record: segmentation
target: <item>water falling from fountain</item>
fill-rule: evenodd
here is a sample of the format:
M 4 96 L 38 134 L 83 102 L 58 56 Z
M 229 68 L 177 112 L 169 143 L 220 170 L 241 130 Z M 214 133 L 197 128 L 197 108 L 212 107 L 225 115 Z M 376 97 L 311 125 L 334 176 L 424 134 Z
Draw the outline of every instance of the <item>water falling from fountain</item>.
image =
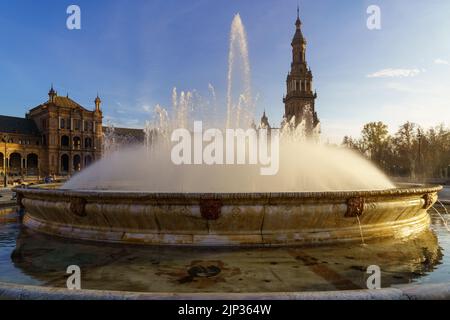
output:
M 363 246 L 367 245 L 365 243 L 363 231 L 361 223 L 361 221 L 358 215 L 356 215 L 356 217 L 359 227 L 361 238 L 362 244 Z
M 445 211 L 446 215 L 449 215 L 449 213 L 445 205 L 438 199 L 437 202 L 443 209 Z
M 442 221 L 444 225 L 444 226 L 449 233 L 450 231 L 450 226 L 449 228 L 448 223 L 447 221 L 439 211 L 440 210 L 437 210 L 433 205 L 432 209 L 438 214 Z

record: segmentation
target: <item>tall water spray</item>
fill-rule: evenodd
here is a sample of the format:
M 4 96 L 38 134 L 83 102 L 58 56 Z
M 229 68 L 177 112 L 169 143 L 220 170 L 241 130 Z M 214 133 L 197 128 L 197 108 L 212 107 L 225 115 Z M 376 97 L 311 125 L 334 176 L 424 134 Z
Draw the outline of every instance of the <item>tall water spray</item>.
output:
M 246 128 L 250 126 L 254 118 L 253 115 L 254 108 L 252 96 L 251 83 L 251 73 L 247 37 L 243 23 L 239 14 L 236 14 L 232 22 L 231 28 L 228 61 L 228 71 L 227 82 L 228 86 L 227 91 L 227 119 L 226 128 Z M 241 91 L 238 90 L 237 94 L 233 96 L 235 83 L 235 75 L 241 70 L 242 80 L 242 86 Z M 242 65 L 239 71 L 237 68 L 237 63 L 239 59 Z

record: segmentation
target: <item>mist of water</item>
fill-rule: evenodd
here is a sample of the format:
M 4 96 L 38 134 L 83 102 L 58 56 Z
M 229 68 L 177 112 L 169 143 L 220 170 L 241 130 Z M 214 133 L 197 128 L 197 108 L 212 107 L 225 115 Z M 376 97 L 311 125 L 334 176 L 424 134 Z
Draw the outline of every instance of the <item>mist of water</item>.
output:
M 350 150 L 305 142 L 301 143 L 285 141 L 281 143 L 279 173 L 274 176 L 260 176 L 260 165 L 185 165 L 177 166 L 172 163 L 170 156 L 170 148 L 163 146 L 154 149 L 150 153 L 145 147 L 137 147 L 116 152 L 91 166 L 72 178 L 63 188 L 81 190 L 112 190 L 129 191 L 198 193 L 275 192 L 300 192 L 389 189 L 395 187 L 384 175 L 369 162 Z

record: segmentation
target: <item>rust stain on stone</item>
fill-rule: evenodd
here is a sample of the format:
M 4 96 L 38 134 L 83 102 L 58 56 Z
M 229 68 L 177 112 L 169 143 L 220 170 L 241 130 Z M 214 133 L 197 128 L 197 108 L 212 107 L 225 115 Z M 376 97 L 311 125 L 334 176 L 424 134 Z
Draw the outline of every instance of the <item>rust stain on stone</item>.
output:
M 221 212 L 222 205 L 223 205 L 221 200 L 209 199 L 205 199 L 207 200 L 201 200 L 200 203 L 200 209 L 202 217 L 207 220 L 216 220 L 220 218 Z
M 347 202 L 347 212 L 345 216 L 349 218 L 354 217 L 358 217 L 362 215 L 364 211 L 365 199 L 361 197 L 357 197 L 353 198 L 350 198 Z
M 85 209 L 86 204 L 86 200 L 81 198 L 72 198 L 70 204 L 70 209 L 71 213 L 75 215 L 80 217 L 84 217 L 87 216 Z

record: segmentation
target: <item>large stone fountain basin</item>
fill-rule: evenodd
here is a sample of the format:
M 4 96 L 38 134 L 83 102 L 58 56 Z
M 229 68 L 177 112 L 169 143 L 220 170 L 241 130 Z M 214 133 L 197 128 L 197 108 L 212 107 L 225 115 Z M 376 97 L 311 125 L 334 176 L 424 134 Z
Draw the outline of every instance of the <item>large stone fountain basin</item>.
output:
M 24 223 L 29 228 L 46 234 L 75 239 L 134 244 L 213 246 L 277 246 L 354 241 L 358 242 L 384 238 L 405 238 L 419 233 L 430 227 L 430 218 L 427 212 L 437 200 L 437 194 L 443 187 L 416 185 L 378 191 L 290 193 L 212 194 L 190 194 L 55 190 L 16 188 L 19 205 L 25 210 Z

